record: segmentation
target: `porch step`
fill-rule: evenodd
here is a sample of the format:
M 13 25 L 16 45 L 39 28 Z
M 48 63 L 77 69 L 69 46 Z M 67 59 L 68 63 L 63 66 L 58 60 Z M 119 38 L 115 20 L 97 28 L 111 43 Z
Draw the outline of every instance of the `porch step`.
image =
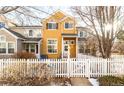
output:
M 88 79 L 86 78 L 80 77 L 82 78 L 78 77 L 74 77 L 76 78 L 71 78 L 70 77 L 72 86 L 92 86 L 92 85 Z

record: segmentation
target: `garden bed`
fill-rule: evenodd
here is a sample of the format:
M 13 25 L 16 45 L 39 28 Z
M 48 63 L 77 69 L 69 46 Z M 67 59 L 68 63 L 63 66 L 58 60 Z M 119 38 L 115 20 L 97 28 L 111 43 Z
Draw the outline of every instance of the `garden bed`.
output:
M 31 77 L 27 77 L 29 78 L 25 77 L 21 78 L 17 80 L 13 79 L 15 78 L 9 77 L 8 78 L 4 78 L 0 80 L 0 85 L 3 86 L 71 86 L 71 82 L 69 78 L 57 78 L 59 77 L 49 79 L 49 80 L 46 78 L 43 79 L 42 77 L 42 79 L 38 77 L 33 77 L 35 78 Z

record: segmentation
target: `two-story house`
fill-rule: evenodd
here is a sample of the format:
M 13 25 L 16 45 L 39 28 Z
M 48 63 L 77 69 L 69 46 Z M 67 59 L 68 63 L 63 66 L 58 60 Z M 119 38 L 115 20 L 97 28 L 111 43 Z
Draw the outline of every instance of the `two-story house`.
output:
M 20 52 L 25 51 L 30 52 L 36 54 L 37 57 L 40 58 L 40 54 L 41 42 L 41 31 L 42 27 L 40 26 L 16 26 L 8 28 L 4 27 L 0 28 L 0 58 L 5 58 L 12 57 L 10 56 L 17 52 Z
M 70 56 L 71 58 L 75 58 L 77 56 L 78 48 L 78 34 L 75 26 L 76 24 L 74 17 L 70 16 L 66 14 L 61 11 L 57 11 L 55 12 L 49 16 L 45 18 L 42 22 L 43 27 L 42 30 L 42 44 L 41 53 L 48 56 L 48 58 L 67 58 L 68 54 L 68 49 L 70 49 Z

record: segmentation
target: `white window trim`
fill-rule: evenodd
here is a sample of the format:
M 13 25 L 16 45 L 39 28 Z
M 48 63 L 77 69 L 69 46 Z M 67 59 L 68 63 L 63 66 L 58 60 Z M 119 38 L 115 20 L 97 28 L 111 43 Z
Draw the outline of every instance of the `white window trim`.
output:
M 6 53 L 0 53 L 0 55 L 6 55 L 8 53 L 7 50 L 8 52 L 7 47 L 8 44 L 6 42 L 2 42 L 0 43 L 5 43 L 6 45 Z
M 8 42 L 7 45 L 7 54 L 11 54 L 10 55 L 14 54 L 16 49 L 15 44 L 15 42 Z M 13 43 L 14 45 L 14 53 L 9 53 L 8 50 L 9 49 L 8 46 L 9 43 Z
M 47 22 L 47 24 L 52 23 L 57 24 L 57 22 Z M 51 29 L 47 28 L 47 30 L 58 30 L 56 29 Z
M 64 22 L 64 30 L 73 30 L 74 29 L 74 25 L 73 22 Z M 65 28 L 65 23 L 72 23 L 73 24 L 72 28 Z
M 5 42 L 6 45 L 6 53 L 0 53 L 0 55 L 13 55 L 15 53 L 16 47 L 15 48 L 16 44 L 15 46 L 16 43 L 15 42 L 11 42 L 9 41 L 10 42 Z M 14 53 L 8 53 L 8 43 L 14 43 Z M 0 42 L 3 43 L 4 43 L 4 42 Z
M 47 54 L 58 54 L 58 40 L 54 38 L 48 38 L 47 41 Z M 55 53 L 49 53 L 48 50 L 48 40 L 56 40 L 57 42 L 56 46 L 57 48 L 57 52 Z
M 6 36 L 4 35 L 0 35 L 0 37 L 4 37 L 5 39 L 5 41 L 0 41 L 1 42 L 6 42 Z
M 36 54 L 40 53 L 39 52 L 39 48 L 38 51 L 38 53 L 36 53 L 36 45 L 40 46 L 37 44 L 39 43 L 35 44 L 35 52 L 31 52 L 31 48 L 30 43 L 28 48 L 29 50 L 29 52 Z M 24 49 L 26 49 L 26 45 L 25 44 Z

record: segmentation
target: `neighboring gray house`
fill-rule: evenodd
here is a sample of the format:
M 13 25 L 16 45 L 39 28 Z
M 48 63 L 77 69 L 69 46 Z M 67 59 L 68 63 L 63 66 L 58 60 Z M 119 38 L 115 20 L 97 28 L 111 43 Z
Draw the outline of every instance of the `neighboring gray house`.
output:
M 82 53 L 85 54 L 87 49 L 88 51 L 89 49 L 89 53 L 90 53 L 90 49 L 87 48 L 86 45 L 87 38 L 90 37 L 91 33 L 88 29 L 84 27 L 79 26 L 77 27 L 78 33 L 78 53 Z
M 41 28 L 43 27 L 39 26 L 16 26 L 18 27 L 5 28 L 1 28 L 0 31 L 0 58 L 4 58 L 9 57 L 15 53 L 16 52 L 25 51 L 35 53 L 38 58 L 40 58 L 40 54 L 41 38 Z

